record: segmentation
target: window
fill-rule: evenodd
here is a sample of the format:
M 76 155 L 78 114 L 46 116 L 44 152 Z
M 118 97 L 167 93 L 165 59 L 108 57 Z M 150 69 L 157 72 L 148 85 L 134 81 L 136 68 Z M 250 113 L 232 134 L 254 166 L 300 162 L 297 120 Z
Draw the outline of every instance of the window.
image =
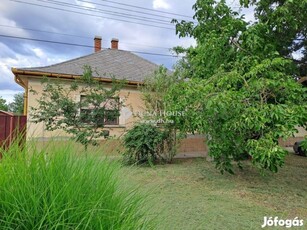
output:
M 119 123 L 119 111 L 117 110 L 105 110 L 105 114 L 104 123 L 106 125 L 118 125 Z
M 98 108 L 89 103 L 85 95 L 81 95 L 80 101 L 81 105 L 80 114 L 81 121 L 86 124 L 90 124 L 94 120 L 98 125 L 102 127 L 105 125 L 118 125 L 119 123 L 119 98 L 111 98 L 106 101 L 108 102 L 105 102 L 101 103 L 101 107 Z

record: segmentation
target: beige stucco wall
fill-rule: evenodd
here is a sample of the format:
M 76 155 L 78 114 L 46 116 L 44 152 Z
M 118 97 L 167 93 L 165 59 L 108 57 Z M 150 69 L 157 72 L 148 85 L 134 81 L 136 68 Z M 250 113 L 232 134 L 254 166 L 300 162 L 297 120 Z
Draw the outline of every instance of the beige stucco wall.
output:
M 307 131 L 302 127 L 297 127 L 298 132 L 295 134 L 295 137 L 303 137 L 307 136 Z
M 119 125 L 109 125 L 104 128 L 110 130 L 110 136 L 114 136 L 119 137 L 139 119 L 134 115 L 136 114 L 144 109 L 144 104 L 141 98 L 141 94 L 136 86 L 125 86 L 119 93 L 119 97 L 124 103 L 121 109 L 120 114 L 119 121 Z M 26 80 L 28 85 L 27 94 L 27 113 L 28 117 L 27 130 L 27 138 L 30 139 L 32 138 L 45 140 L 43 139 L 58 138 L 63 139 L 69 137 L 63 130 L 49 131 L 46 130 L 44 123 L 40 123 L 36 124 L 32 122 L 31 112 L 33 107 L 38 107 L 37 99 L 41 96 L 43 88 L 41 81 L 41 78 L 31 77 L 27 77 L 27 79 L 23 78 L 23 80 Z M 71 96 L 76 100 L 80 100 L 81 92 L 73 92 Z M 64 79 L 60 82 L 65 86 L 69 88 L 70 80 L 64 80 Z M 106 83 L 106 88 L 110 88 L 110 84 Z M 37 93 L 35 94 L 33 93 L 33 89 Z

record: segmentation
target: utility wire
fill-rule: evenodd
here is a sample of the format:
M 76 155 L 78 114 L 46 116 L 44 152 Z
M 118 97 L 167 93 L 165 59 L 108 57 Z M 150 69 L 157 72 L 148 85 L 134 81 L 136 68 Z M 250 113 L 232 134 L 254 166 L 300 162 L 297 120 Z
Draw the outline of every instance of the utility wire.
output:
M 93 48 L 93 46 L 80 44 L 64 42 L 55 41 L 40 39 L 30 38 L 15 36 L 0 34 L 0 37 L 2 37 L 14 39 L 27 40 L 41 42 L 50 43 L 66 45 L 72 46 L 76 46 L 89 48 Z
M 166 18 L 171 20 L 175 18 L 173 17 L 166 16 L 159 14 L 161 15 L 155 14 L 154 14 L 147 12 L 134 10 L 120 7 L 112 6 L 108 5 L 89 1 L 83 0 L 77 0 L 77 1 L 85 3 L 96 4 L 94 5 L 102 6 L 106 7 L 113 8 L 126 11 L 142 14 L 148 15 L 161 18 Z M 178 17 L 177 20 L 179 20 Z M 136 5 L 135 7 L 137 7 Z
M 185 15 L 169 12 L 158 10 L 156 10 L 148 8 L 137 6 L 123 3 L 115 2 L 117 1 L 106 0 L 102 0 L 100 1 L 108 2 L 119 5 L 131 7 L 145 10 L 150 11 L 162 13 L 166 14 L 179 16 L 188 18 L 193 19 L 193 17 Z
M 75 46 L 89 48 L 94 48 L 94 46 L 90 45 L 79 44 L 73 43 L 64 42 L 54 41 L 42 39 L 29 38 L 23 37 L 15 36 L 0 34 L 0 37 L 8 38 L 13 39 L 26 40 L 40 42 L 58 44 L 71 46 Z M 170 57 L 177 58 L 182 56 L 180 56 L 167 54 L 155 53 L 139 51 L 123 50 L 129 52 L 143 54 L 159 56 Z
M 81 38 L 85 38 L 88 39 L 93 37 L 83 36 L 70 34 L 62 33 L 48 31 L 35 29 L 23 27 L 19 27 L 6 25 L 0 25 L 0 27 L 12 28 L 16 29 L 25 30 L 37 32 L 47 33 L 52 34 L 61 35 L 75 37 Z
M 108 14 L 114 16 L 129 18 L 139 20 L 146 21 L 159 24 L 166 25 L 170 25 L 170 21 L 162 20 L 160 19 L 147 17 L 129 14 L 112 11 L 106 10 L 104 10 L 100 8 L 96 8 L 84 6 L 81 6 L 69 3 L 59 1 L 51 0 L 37 0 L 35 1 L 42 2 L 52 4 L 60 6 L 64 6 L 81 10 L 85 10 L 95 12 Z
M 86 13 L 78 11 L 74 11 L 60 8 L 43 5 L 38 4 L 34 3 L 26 2 L 18 0 L 9 0 L 18 3 L 19 3 L 36 6 L 41 7 L 58 10 L 66 12 L 69 12 L 78 14 L 82 15 L 93 16 L 95 17 L 109 19 L 124 22 L 129 23 L 136 24 L 153 27 L 170 30 L 176 30 L 173 28 L 169 27 L 165 27 L 151 24 L 143 23 L 139 22 L 129 21 L 122 19 L 107 17 L 99 15 L 91 14 Z
M 20 27 L 5 25 L 1 25 L 0 23 L 0 27 L 12 28 L 14 29 L 27 30 L 37 32 L 53 34 L 66 36 L 75 37 L 83 38 L 88 39 L 93 39 L 93 37 L 86 36 L 82 36 L 73 34 L 68 34 L 64 33 L 54 32 L 44 30 L 40 30 L 31 28 L 24 27 Z M 153 45 L 143 44 L 135 43 L 123 42 L 120 44 L 124 44 L 136 46 L 140 46 L 153 48 L 164 49 L 170 50 L 172 48 L 168 47 L 154 46 Z M 101 40 L 108 42 L 108 40 L 104 39 Z

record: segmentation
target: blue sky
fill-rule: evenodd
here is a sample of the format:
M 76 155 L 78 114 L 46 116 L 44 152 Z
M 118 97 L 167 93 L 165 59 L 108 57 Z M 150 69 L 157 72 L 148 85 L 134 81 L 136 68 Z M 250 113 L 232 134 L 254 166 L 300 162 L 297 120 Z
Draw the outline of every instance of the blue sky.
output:
M 11 67 L 33 67 L 44 66 L 60 62 L 92 53 L 94 48 L 63 45 L 10 38 L 1 36 L 13 36 L 78 44 L 93 46 L 93 39 L 95 35 L 102 36 L 102 48 L 110 48 L 110 42 L 112 38 L 119 38 L 119 49 L 164 54 L 171 54 L 169 48 L 180 45 L 186 47 L 195 44 L 194 40 L 190 38 L 181 39 L 175 34 L 174 25 L 166 23 L 173 18 L 191 20 L 193 19 L 174 14 L 193 16 L 192 6 L 196 0 L 132 0 L 128 1 L 112 0 L 2 0 L 0 7 L 0 95 L 9 102 L 13 100 L 13 95 L 19 92 L 23 92 L 22 88 L 14 82 L 14 77 L 11 71 Z M 178 59 L 172 57 L 138 54 L 148 60 L 171 69 Z M 166 27 L 171 29 L 152 27 L 133 23 L 123 22 L 129 20 L 144 24 L 153 24 L 159 27 Z M 149 11 L 142 8 L 175 13 L 171 15 L 164 14 L 160 12 Z M 140 22 L 129 18 L 138 15 L 144 19 Z M 150 22 L 153 18 L 167 24 L 158 24 Z M 126 15 L 122 17 L 116 16 L 117 12 Z M 127 4 L 140 7 L 136 8 L 127 6 Z M 161 15 L 165 17 L 157 17 L 151 14 Z M 230 5 L 234 5 L 235 1 L 231 1 Z M 68 11 L 76 11 L 81 13 L 74 13 Z M 94 14 L 98 16 L 89 16 Z

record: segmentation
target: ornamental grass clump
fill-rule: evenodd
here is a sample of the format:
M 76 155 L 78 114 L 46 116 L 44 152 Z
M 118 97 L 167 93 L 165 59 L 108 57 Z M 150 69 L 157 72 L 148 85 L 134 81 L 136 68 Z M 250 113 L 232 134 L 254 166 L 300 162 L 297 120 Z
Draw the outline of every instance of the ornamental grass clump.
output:
M 0 223 L 1 229 L 146 229 L 150 229 L 151 223 L 144 215 L 144 211 L 141 207 L 143 199 L 134 189 L 130 189 L 121 180 L 121 171 L 118 163 L 107 160 L 100 157 L 82 154 L 70 144 L 63 147 L 50 146 L 41 151 L 33 147 L 26 147 L 22 149 L 16 145 L 6 151 L 2 150 L 3 156 L 0 162 Z

